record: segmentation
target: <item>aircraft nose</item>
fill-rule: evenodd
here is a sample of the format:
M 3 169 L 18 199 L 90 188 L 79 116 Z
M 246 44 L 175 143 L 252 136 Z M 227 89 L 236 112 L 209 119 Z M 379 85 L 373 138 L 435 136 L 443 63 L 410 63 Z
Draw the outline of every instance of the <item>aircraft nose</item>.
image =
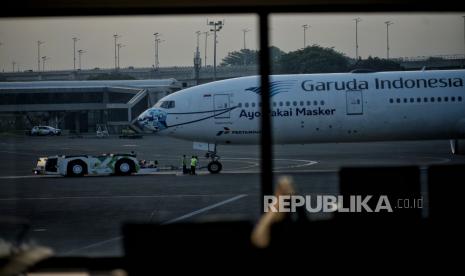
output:
M 167 115 L 167 113 L 163 110 L 156 108 L 150 108 L 139 115 L 135 123 L 136 126 L 144 131 L 149 132 L 157 132 L 167 128 L 168 127 L 166 123 Z

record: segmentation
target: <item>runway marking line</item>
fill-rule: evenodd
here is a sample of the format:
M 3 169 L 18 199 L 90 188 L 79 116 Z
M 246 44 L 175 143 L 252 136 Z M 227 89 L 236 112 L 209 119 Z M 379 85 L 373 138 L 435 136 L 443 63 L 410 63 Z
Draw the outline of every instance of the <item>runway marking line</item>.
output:
M 238 200 L 247 196 L 246 194 L 241 194 L 228 199 L 206 207 L 200 209 L 181 216 L 170 220 L 163 223 L 160 224 L 162 225 L 166 225 L 181 221 L 192 217 L 205 212 L 232 202 Z M 63 255 L 68 255 L 84 250 L 100 246 L 109 243 L 121 240 L 123 236 L 119 236 L 112 238 L 95 243 L 82 247 L 65 252 Z
M 226 200 L 220 202 L 192 212 L 174 219 L 168 221 L 161 224 L 164 225 L 170 224 L 186 219 L 213 209 L 229 203 L 238 200 L 247 196 L 248 195 L 242 194 Z

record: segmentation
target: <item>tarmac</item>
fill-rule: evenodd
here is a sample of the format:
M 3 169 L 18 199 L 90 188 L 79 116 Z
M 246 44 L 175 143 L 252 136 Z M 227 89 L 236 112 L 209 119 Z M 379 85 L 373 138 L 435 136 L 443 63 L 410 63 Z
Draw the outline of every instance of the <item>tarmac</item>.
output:
M 90 136 L 81 138 L 59 137 L 25 137 L 0 137 L 0 196 L 0 231 L 0 236 L 10 241 L 19 231 L 19 227 L 10 222 L 6 223 L 7 218 L 22 218 L 30 224 L 28 239 L 42 245 L 51 246 L 59 256 L 118 256 L 122 254 L 121 239 L 121 224 L 125 222 L 144 222 L 169 223 L 202 220 L 231 219 L 243 219 L 256 220 L 260 214 L 260 155 L 258 146 L 219 146 L 218 150 L 224 170 L 219 174 L 213 176 L 204 169 L 199 169 L 196 176 L 184 175 L 176 168 L 180 166 L 182 155 L 198 155 L 201 168 L 208 164 L 203 152 L 193 150 L 191 142 L 156 136 L 139 139 L 120 139 L 113 137 L 101 139 Z M 451 155 L 448 141 L 410 141 L 406 142 L 351 143 L 274 146 L 274 168 L 275 176 L 286 174 L 294 178 L 299 194 L 338 194 L 338 171 L 341 167 L 354 166 L 389 166 L 416 165 L 423 168 L 435 164 L 465 163 L 465 156 Z M 112 152 L 125 153 L 135 151 L 139 159 L 159 161 L 160 172 L 123 177 L 111 176 L 91 176 L 79 178 L 71 178 L 56 176 L 36 176 L 31 173 L 38 157 L 60 154 L 98 154 Z

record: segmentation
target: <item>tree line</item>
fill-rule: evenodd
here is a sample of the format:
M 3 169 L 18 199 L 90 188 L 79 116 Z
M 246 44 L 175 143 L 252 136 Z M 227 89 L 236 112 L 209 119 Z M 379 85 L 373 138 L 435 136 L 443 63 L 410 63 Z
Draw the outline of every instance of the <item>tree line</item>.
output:
M 311 46 L 286 53 L 275 46 L 270 46 L 270 51 L 272 70 L 273 74 L 291 74 L 314 73 L 333 73 L 346 72 L 359 69 L 366 69 L 376 71 L 397 71 L 405 69 L 397 62 L 392 60 L 369 56 L 367 59 L 362 59 L 356 60 L 348 57 L 344 54 L 335 50 L 334 48 L 324 47 L 315 44 Z M 258 64 L 259 54 L 259 50 L 241 49 L 243 50 L 230 52 L 222 61 L 220 66 L 229 66 L 252 65 Z

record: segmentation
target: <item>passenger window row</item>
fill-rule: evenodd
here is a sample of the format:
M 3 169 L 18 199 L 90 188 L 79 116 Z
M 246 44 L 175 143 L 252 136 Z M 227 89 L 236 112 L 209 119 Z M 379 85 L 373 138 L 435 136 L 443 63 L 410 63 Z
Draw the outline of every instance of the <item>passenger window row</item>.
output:
M 322 105 L 320 106 L 325 105 L 325 102 L 322 100 L 318 102 L 319 101 L 313 100 L 315 101 L 288 101 L 282 102 L 284 101 L 276 102 L 272 102 L 272 107 L 280 107 L 287 106 L 285 107 L 296 106 L 309 106 L 314 105 L 312 106 Z M 261 107 L 261 103 L 256 104 L 255 102 L 250 103 L 246 102 L 247 103 L 238 103 L 238 107 L 243 107 L 247 108 L 252 107 Z
M 456 96 L 449 97 L 445 96 L 447 97 L 427 97 L 407 98 L 390 98 L 389 101 L 391 103 L 425 103 L 432 102 L 430 103 L 439 102 L 462 102 L 462 98 L 461 96 L 455 97 Z

